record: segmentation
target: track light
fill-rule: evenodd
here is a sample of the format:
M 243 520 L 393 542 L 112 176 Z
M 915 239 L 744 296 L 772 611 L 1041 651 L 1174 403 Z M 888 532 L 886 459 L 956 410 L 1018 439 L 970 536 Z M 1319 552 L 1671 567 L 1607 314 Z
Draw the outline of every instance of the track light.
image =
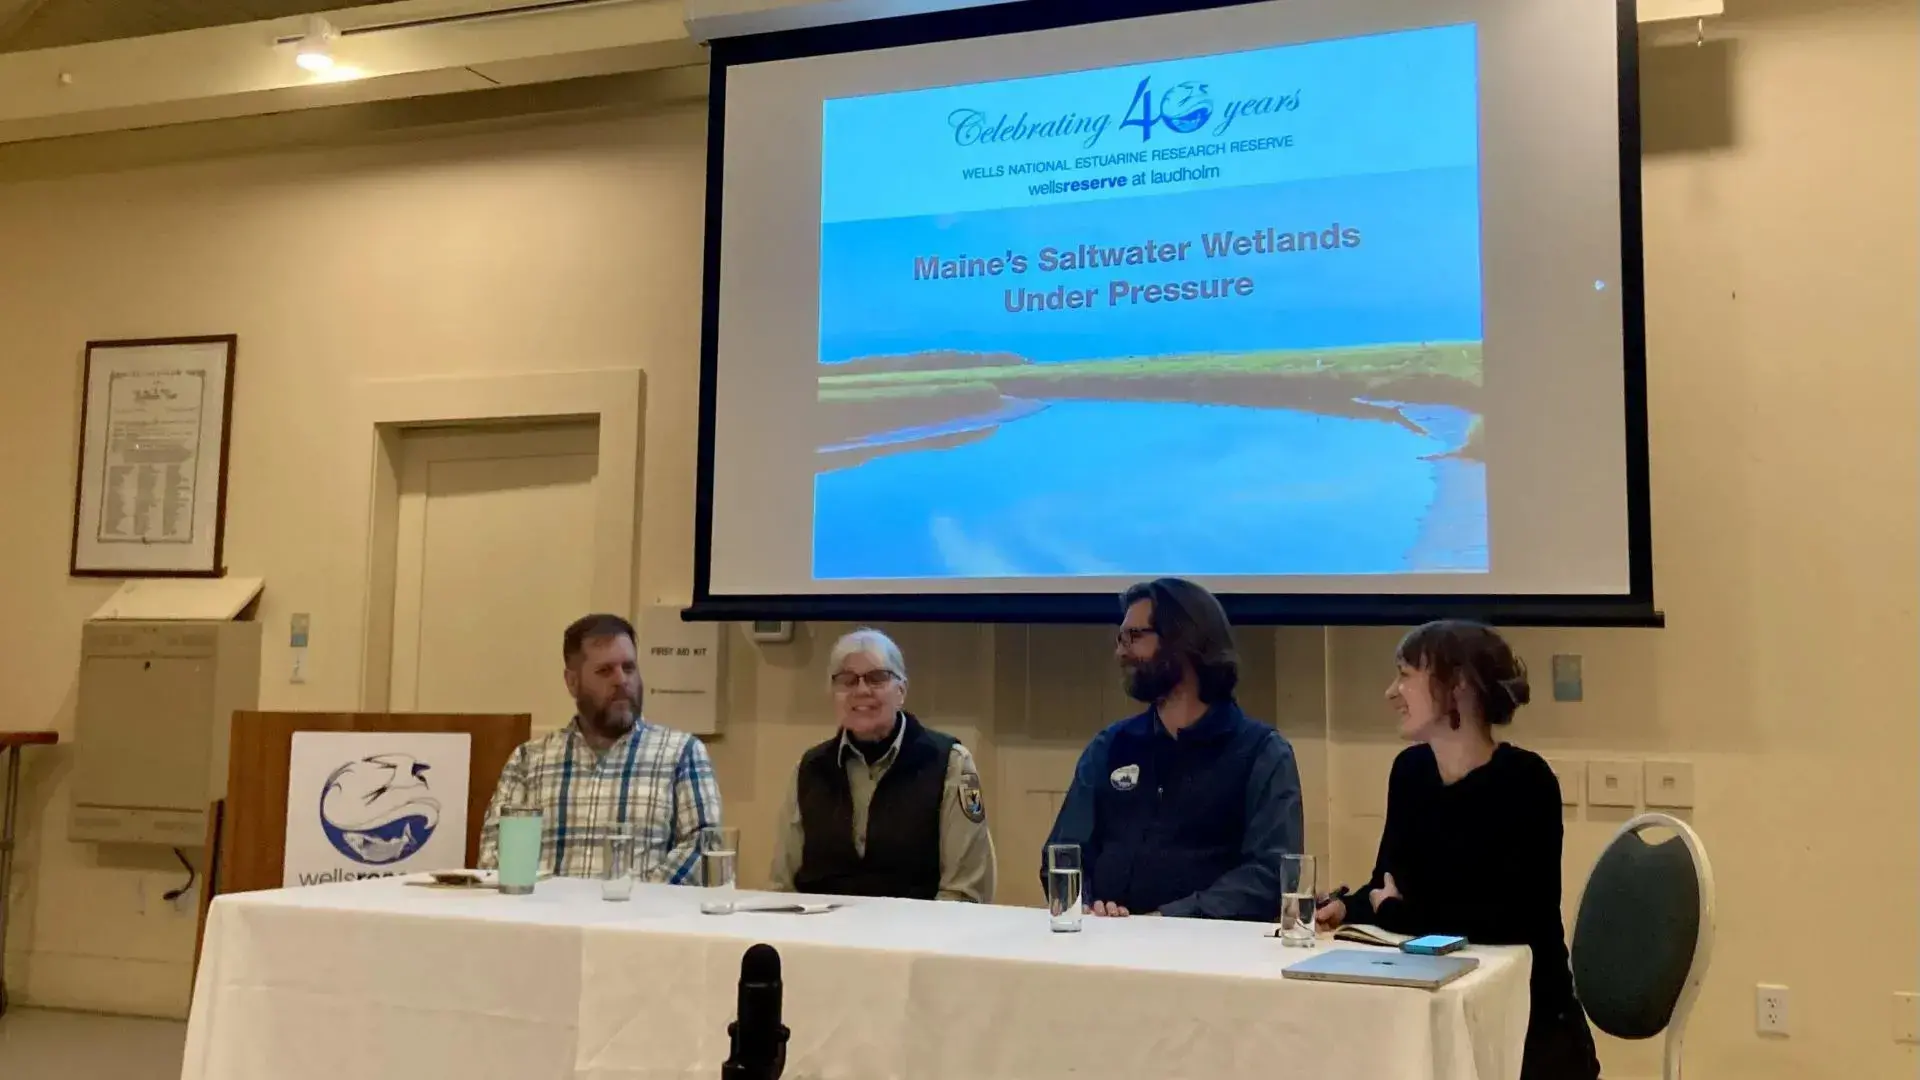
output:
M 335 65 L 331 50 L 331 43 L 337 35 L 330 23 L 320 15 L 310 15 L 307 20 L 305 32 L 297 41 L 295 53 L 295 63 L 303 69 L 316 74 L 328 71 Z

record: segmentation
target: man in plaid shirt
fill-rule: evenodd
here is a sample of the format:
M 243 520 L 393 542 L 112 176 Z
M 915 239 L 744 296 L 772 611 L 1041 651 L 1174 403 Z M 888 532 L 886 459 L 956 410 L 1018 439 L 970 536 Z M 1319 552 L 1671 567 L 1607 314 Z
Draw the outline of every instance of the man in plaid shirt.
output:
M 575 718 L 567 727 L 520 745 L 504 767 L 484 820 L 479 861 L 483 870 L 497 867 L 499 817 L 503 807 L 537 807 L 543 812 L 541 870 L 558 876 L 596 878 L 605 872 L 607 837 L 621 830 L 634 834 L 636 871 L 648 881 L 701 885 L 698 844 L 702 831 L 720 825 L 721 799 L 711 761 L 703 744 L 693 736 L 646 722 L 640 715 L 642 692 L 634 630 L 629 621 L 614 615 L 588 615 L 568 627 L 563 638 L 566 686 L 578 705 Z

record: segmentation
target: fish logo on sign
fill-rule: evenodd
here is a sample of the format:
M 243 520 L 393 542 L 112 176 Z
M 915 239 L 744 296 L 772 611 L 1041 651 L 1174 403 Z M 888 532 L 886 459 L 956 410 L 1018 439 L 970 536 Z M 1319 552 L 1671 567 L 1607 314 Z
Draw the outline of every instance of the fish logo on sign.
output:
M 351 761 L 335 769 L 323 783 L 319 808 L 320 826 L 333 847 L 346 857 L 361 865 L 382 866 L 397 862 L 419 851 L 433 835 L 441 816 L 441 803 L 431 792 L 427 776 L 430 766 L 407 754 L 382 754 Z

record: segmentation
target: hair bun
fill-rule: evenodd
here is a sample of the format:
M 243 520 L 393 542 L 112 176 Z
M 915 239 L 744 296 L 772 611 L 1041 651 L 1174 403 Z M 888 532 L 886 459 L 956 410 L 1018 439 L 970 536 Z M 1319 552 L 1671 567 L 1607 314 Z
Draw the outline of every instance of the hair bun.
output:
M 1516 707 L 1527 705 L 1530 701 L 1531 694 L 1530 685 L 1525 675 L 1517 675 L 1510 678 L 1500 680 L 1499 684 L 1508 697 Z

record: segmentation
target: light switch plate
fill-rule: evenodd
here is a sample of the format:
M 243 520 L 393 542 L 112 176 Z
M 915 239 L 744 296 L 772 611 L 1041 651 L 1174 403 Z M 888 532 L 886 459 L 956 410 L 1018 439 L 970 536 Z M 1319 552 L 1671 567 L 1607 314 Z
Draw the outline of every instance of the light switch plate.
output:
M 1562 806 L 1575 807 L 1580 806 L 1582 791 L 1585 786 L 1584 775 L 1579 763 L 1548 757 L 1546 761 L 1558 782 Z
M 1893 1016 L 1892 1033 L 1896 1042 L 1911 1044 L 1920 1041 L 1920 995 L 1912 992 L 1896 992 L 1893 996 Z
M 1669 809 L 1688 809 L 1694 806 L 1694 788 L 1692 763 L 1677 761 L 1649 761 L 1644 764 L 1644 800 L 1647 807 Z
M 748 637 L 756 643 L 767 644 L 787 644 L 792 642 L 794 637 L 794 625 L 791 621 L 758 620 L 747 623 Z
M 1593 760 L 1587 762 L 1587 801 L 1590 806 L 1632 808 L 1638 807 L 1641 771 L 1633 762 Z
M 1551 660 L 1553 696 L 1556 702 L 1574 703 L 1584 701 L 1583 667 L 1581 655 L 1575 654 L 1555 654 Z

